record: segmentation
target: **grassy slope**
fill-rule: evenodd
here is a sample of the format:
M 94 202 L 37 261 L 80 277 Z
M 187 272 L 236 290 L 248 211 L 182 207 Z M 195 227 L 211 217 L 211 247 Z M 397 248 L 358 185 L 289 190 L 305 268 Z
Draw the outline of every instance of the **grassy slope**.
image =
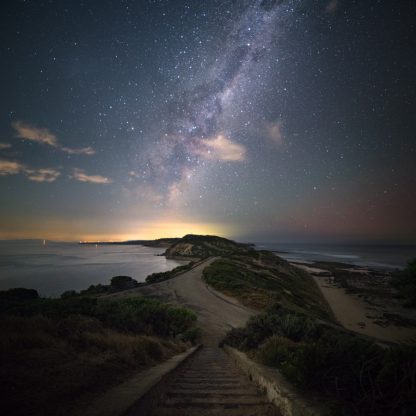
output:
M 252 249 L 249 245 L 237 243 L 231 240 L 216 236 L 185 235 L 181 240 L 174 244 L 166 250 L 165 255 L 169 257 L 173 257 L 177 256 L 184 257 L 206 258 L 211 256 L 228 255 L 239 252 L 240 253 L 246 253 L 252 251 Z
M 332 313 L 312 278 L 306 273 L 293 267 L 289 263 L 266 251 L 252 252 L 246 255 L 235 255 L 217 260 L 204 270 L 204 278 L 206 282 L 219 291 L 237 298 L 245 305 L 258 310 L 263 310 L 277 303 L 291 310 L 306 313 L 323 319 L 332 320 Z
M 0 413 L 11 415 L 29 414 L 33 415 L 58 414 L 65 415 L 74 413 L 74 408 L 109 387 L 123 381 L 136 372 L 166 359 L 186 349 L 189 343 L 170 337 L 192 330 L 196 316 L 182 308 L 174 308 L 156 301 L 140 298 L 118 301 L 106 301 L 80 297 L 73 299 L 64 300 L 41 299 L 30 301 L 2 303 L 0 318 L 0 386 L 3 398 L 0 402 Z

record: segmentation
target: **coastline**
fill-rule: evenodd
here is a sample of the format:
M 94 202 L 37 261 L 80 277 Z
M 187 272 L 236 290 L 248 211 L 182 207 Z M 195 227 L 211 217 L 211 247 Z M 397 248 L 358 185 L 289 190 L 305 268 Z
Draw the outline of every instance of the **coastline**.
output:
M 339 268 L 345 273 L 353 274 L 358 285 L 353 290 L 343 287 L 339 279 L 333 273 L 341 265 L 327 262 L 332 268 L 323 268 L 322 264 L 312 264 L 290 263 L 297 267 L 309 273 L 313 278 L 332 310 L 337 321 L 348 330 L 384 341 L 393 342 L 404 342 L 416 339 L 416 312 L 399 306 L 391 288 L 391 296 L 387 296 L 384 292 L 382 297 L 376 288 L 367 286 L 372 273 L 376 276 L 376 271 L 369 269 L 350 265 L 348 269 Z

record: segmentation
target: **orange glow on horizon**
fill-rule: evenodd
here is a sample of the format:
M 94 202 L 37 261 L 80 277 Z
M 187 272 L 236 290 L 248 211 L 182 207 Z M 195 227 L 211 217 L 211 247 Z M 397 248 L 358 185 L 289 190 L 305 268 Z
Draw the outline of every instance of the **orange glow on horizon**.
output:
M 161 238 L 167 238 L 182 237 L 187 234 L 204 234 L 225 236 L 229 234 L 230 228 L 222 225 L 212 224 L 184 223 L 150 223 L 147 225 L 141 226 L 139 231 L 135 233 L 127 233 L 110 235 L 96 234 L 90 234 L 82 236 L 79 240 L 96 241 L 115 241 L 138 240 L 151 240 Z
M 225 236 L 226 237 L 232 234 L 232 228 L 228 225 L 221 224 L 176 222 L 175 221 L 139 223 L 128 225 L 124 222 L 120 224 L 119 232 L 113 230 L 117 228 L 115 222 L 111 224 L 105 224 L 102 228 L 98 224 L 70 223 L 60 222 L 58 225 L 54 220 L 41 225 L 38 222 L 33 228 L 28 224 L 24 231 L 18 230 L 0 232 L 0 239 L 45 239 L 59 241 L 90 241 L 113 242 L 132 240 L 151 240 L 161 238 L 166 238 L 181 237 L 187 234 L 205 234 Z M 102 229 L 104 231 L 96 231 Z

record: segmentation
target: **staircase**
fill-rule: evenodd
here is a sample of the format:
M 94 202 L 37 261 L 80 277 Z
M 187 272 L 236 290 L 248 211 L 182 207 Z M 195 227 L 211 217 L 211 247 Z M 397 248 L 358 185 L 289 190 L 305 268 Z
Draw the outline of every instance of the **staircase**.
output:
M 210 415 L 239 416 L 276 416 L 280 415 L 276 407 L 269 403 L 262 391 L 256 388 L 244 374 L 235 365 L 222 349 L 215 347 L 203 347 L 181 367 L 165 387 L 148 414 L 154 416 L 205 416 Z

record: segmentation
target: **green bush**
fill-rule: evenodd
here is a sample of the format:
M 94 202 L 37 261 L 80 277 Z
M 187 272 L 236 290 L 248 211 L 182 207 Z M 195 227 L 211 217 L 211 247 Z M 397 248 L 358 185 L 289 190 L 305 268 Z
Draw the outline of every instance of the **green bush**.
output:
M 416 258 L 410 261 L 409 260 L 407 267 L 403 270 L 395 273 L 392 279 L 391 284 L 398 289 L 399 293 L 406 299 L 407 306 L 416 307 Z
M 189 342 L 193 344 L 197 343 L 201 335 L 201 329 L 198 327 L 194 326 L 185 331 L 180 335 L 179 339 L 185 342 Z
M 226 338 L 225 343 L 241 349 L 251 350 L 259 361 L 266 365 L 277 367 L 293 383 L 305 389 L 328 397 L 328 399 L 336 398 L 357 415 L 416 415 L 416 345 L 399 345 L 386 348 L 366 339 L 324 325 L 280 308 L 280 309 L 252 318 L 245 327 L 231 331 Z
M 38 299 L 39 297 L 38 293 L 37 291 L 33 289 L 19 288 L 13 288 L 6 291 L 0 291 L 0 300 L 16 301 L 29 300 Z
M 191 262 L 185 265 L 179 266 L 171 270 L 165 272 L 161 272 L 153 273 L 146 277 L 145 281 L 150 284 L 152 283 L 156 283 L 164 281 L 172 278 L 179 274 L 192 268 L 194 264 L 195 263 L 191 261 Z
M 11 416 L 24 415 L 40 416 L 49 415 L 76 415 L 82 413 L 80 404 L 87 404 L 113 386 L 121 383 L 144 368 L 155 364 L 185 350 L 188 345 L 178 340 L 169 340 L 148 335 L 127 333 L 107 327 L 95 318 L 75 315 L 60 319 L 47 318 L 40 315 L 25 317 L 2 315 L 0 319 L 0 388 L 2 392 L 2 399 L 0 405 L 0 414 Z
M 156 300 L 140 296 L 117 300 L 78 296 L 61 299 L 42 299 L 18 302 L 2 302 L 0 312 L 7 315 L 30 316 L 41 315 L 53 319 L 65 319 L 74 315 L 97 319 L 104 324 L 120 330 L 136 333 L 163 336 L 175 336 L 192 328 L 196 321 L 196 314 L 182 307 L 174 307 Z
M 111 289 L 116 290 L 114 291 L 119 291 L 133 288 L 138 286 L 138 282 L 134 279 L 128 276 L 115 276 L 111 278 L 110 285 Z
M 232 329 L 227 335 L 225 342 L 230 345 L 243 350 L 247 350 L 256 348 L 265 340 L 273 335 L 277 335 L 289 338 L 296 341 L 303 340 L 315 339 L 320 336 L 322 330 L 320 326 L 316 324 L 314 320 L 299 313 L 288 312 L 284 308 L 276 307 L 274 309 L 262 314 L 251 317 L 247 323 L 245 328 L 240 328 Z
M 258 353 L 258 357 L 261 363 L 270 366 L 274 367 L 278 367 L 286 361 L 289 356 L 296 348 L 297 344 L 291 340 L 287 338 L 273 335 L 264 342 L 260 347 Z

